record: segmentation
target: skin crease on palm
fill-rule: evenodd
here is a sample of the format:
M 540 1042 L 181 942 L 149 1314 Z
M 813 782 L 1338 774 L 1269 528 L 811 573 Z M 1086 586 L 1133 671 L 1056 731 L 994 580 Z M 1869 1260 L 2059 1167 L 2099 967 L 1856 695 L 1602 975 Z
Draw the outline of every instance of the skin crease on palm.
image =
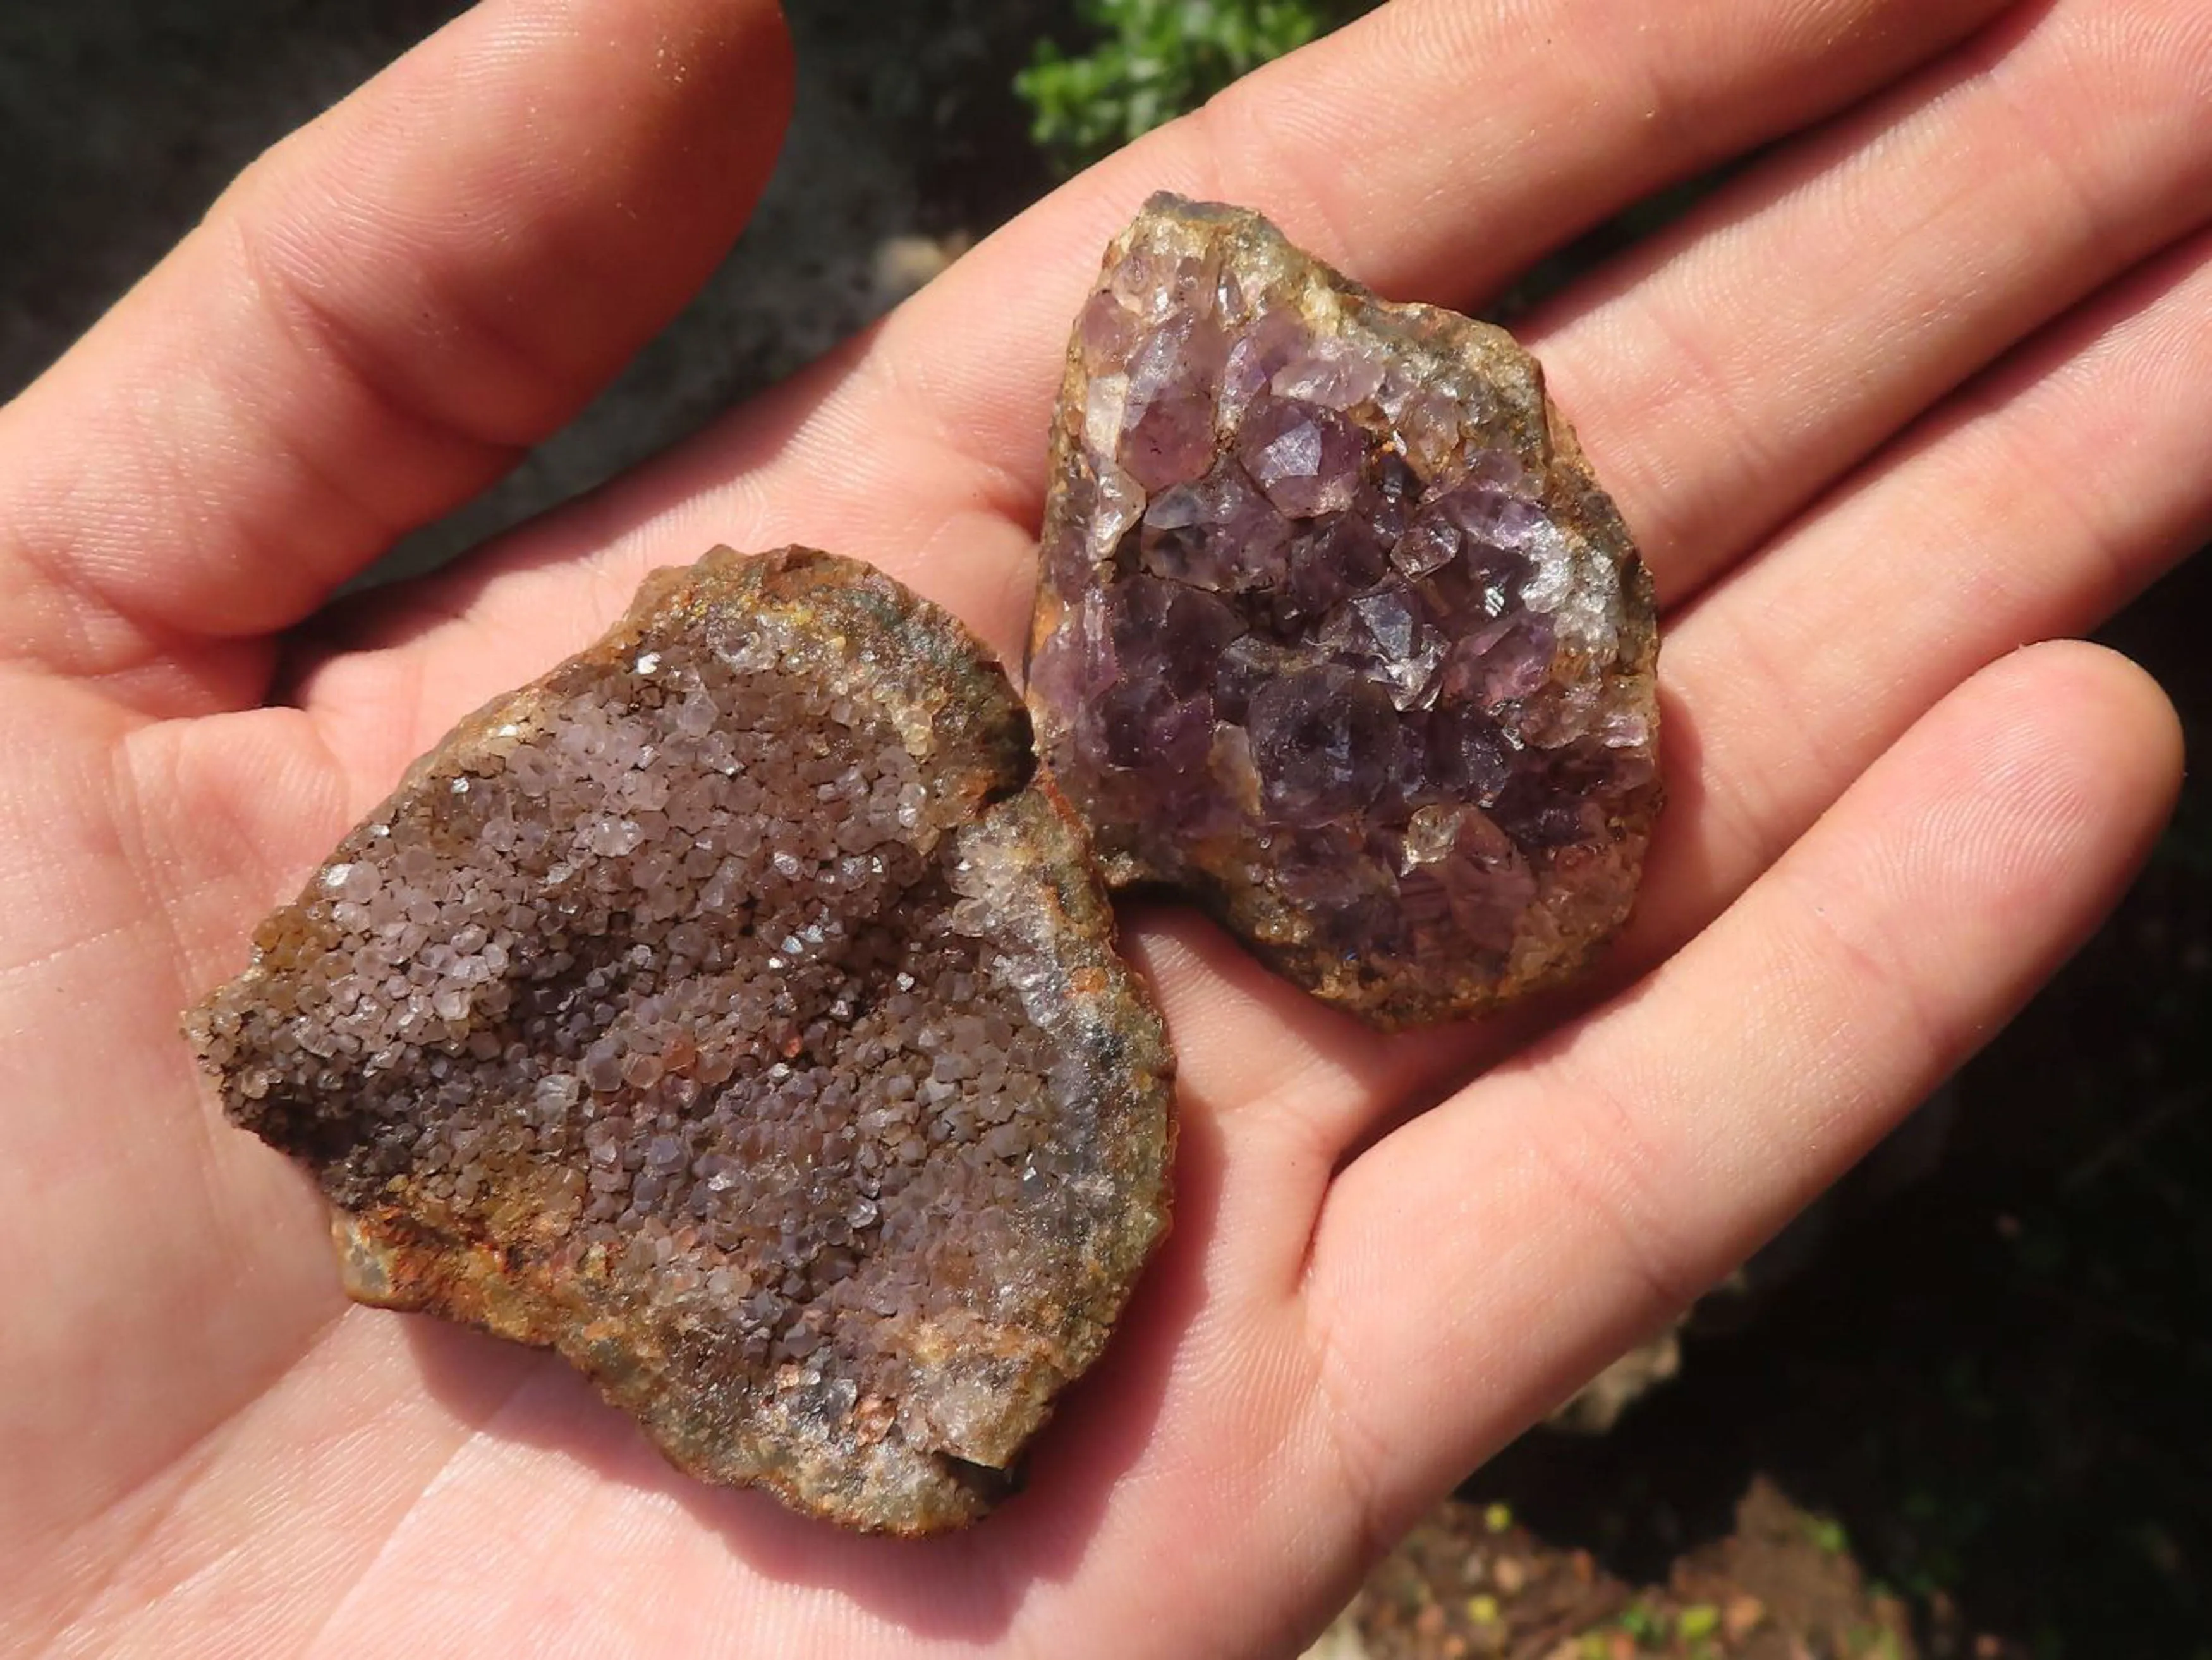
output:
M 2212 14 L 2196 0 L 1692 0 L 1624 12 L 1607 0 L 1397 0 L 1066 186 L 848 350 L 644 469 L 408 589 L 318 609 L 401 531 L 463 500 L 559 422 L 677 308 L 736 234 L 771 161 L 791 88 L 787 45 L 767 0 L 489 0 L 250 171 L 173 255 L 0 419 L 0 1247 L 10 1279 L 0 1371 L 0 1654 L 1224 1655 L 1292 1653 L 1417 1511 L 1602 1362 L 1738 1262 L 1996 1028 L 2108 908 L 2166 816 L 2181 763 L 2172 713 L 2139 671 L 2066 636 L 2088 629 L 2212 529 Z M 874 561 L 961 613 L 1012 657 L 1028 606 L 1048 410 L 1066 329 L 1106 239 L 1155 187 L 1246 202 L 1387 296 L 1471 305 L 1540 252 L 1663 182 L 1758 151 L 1690 220 L 1583 281 L 1524 331 L 1659 580 L 1671 796 L 1638 918 L 1595 989 L 1481 1028 L 1382 1040 L 1300 999 L 1185 915 L 1127 919 L 1184 1058 L 1178 1223 L 1107 1358 L 1042 1438 L 1027 1494 L 969 1535 L 918 1544 L 859 1539 L 678 1475 L 557 1360 L 343 1301 L 308 1184 L 202 1098 L 176 1030 L 179 1008 L 242 963 L 248 929 L 454 718 L 594 636 L 651 565 L 800 539 Z

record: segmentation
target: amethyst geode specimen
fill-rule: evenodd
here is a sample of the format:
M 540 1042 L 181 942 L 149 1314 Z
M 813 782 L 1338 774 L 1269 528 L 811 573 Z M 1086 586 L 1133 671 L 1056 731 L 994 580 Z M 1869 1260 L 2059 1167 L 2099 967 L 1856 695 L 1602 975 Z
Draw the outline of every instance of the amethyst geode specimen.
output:
M 973 1519 L 999 1495 L 1060 1388 L 1091 1362 L 1165 1222 L 1171 1059 L 1148 997 L 1113 951 L 1113 921 L 1077 828 L 1049 786 L 1033 782 L 1027 719 L 1000 668 L 955 620 L 869 569 L 799 549 L 750 559 L 724 551 L 647 580 L 629 616 L 598 645 L 462 723 L 256 935 L 253 966 L 189 1013 L 186 1031 L 232 1118 L 308 1164 L 333 1202 L 347 1288 L 364 1302 L 434 1311 L 563 1353 L 688 1470 L 713 1481 L 763 1484 L 798 1507 L 863 1529 L 921 1533 Z
M 1389 305 L 1302 253 L 1254 213 L 1158 195 L 1113 246 L 1075 328 L 1056 417 L 1028 694 L 1044 763 L 1091 827 L 1110 882 L 1166 882 L 1188 891 L 1290 978 L 1386 1027 L 1470 1013 L 1576 973 L 1627 915 L 1656 805 L 1654 598 L 1625 528 L 1544 392 L 1539 366 L 1499 330 L 1431 307 Z

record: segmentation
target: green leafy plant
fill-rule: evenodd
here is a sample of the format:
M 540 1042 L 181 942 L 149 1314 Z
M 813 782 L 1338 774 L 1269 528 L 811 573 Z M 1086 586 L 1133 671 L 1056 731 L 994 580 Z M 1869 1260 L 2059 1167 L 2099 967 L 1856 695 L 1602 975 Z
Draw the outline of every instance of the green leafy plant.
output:
M 1016 76 L 1015 89 L 1031 109 L 1033 139 L 1059 167 L 1071 172 L 1196 106 L 1245 73 L 1311 40 L 1373 3 L 1373 0 L 1079 0 L 1077 16 L 1095 37 L 1087 49 L 1071 52 L 1052 40 L 1040 42 L 1031 64 Z
M 1638 1602 L 1622 1610 L 1614 1620 L 1618 1629 L 1641 1646 L 1656 1646 L 1667 1641 L 1668 1622 L 1664 1612 Z
M 1848 1533 L 1841 1523 L 1832 1518 L 1813 1516 L 1805 1518 L 1805 1529 L 1811 1541 L 1821 1553 L 1832 1556 L 1844 1556 L 1850 1554 L 1850 1548 Z

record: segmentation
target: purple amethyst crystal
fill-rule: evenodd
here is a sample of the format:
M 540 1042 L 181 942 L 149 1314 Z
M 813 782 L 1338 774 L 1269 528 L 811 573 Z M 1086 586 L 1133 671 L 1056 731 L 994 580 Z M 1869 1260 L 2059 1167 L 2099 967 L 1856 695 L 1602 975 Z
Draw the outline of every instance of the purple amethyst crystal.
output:
M 1256 214 L 1159 195 L 1115 245 L 1076 327 L 1058 411 L 1028 694 L 1045 764 L 1091 829 L 1109 881 L 1181 886 L 1291 978 L 1387 1027 L 1475 1012 L 1577 972 L 1626 917 L 1656 806 L 1654 597 L 1624 526 L 1544 392 L 1539 367 L 1501 331 L 1433 307 L 1386 304 L 1295 249 Z

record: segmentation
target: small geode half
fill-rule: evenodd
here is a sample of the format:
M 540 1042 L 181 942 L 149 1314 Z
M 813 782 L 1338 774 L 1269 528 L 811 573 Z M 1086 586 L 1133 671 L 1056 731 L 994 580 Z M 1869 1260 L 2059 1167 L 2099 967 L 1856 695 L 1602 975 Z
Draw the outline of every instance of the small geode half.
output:
M 797 1507 L 860 1528 L 918 1534 L 970 1521 L 1000 1496 L 1057 1391 L 1092 1361 L 1165 1222 L 1172 1061 L 1150 999 L 1113 950 L 1113 921 L 1077 825 L 1032 769 L 1027 719 L 998 665 L 957 621 L 866 566 L 796 548 L 756 558 L 726 551 L 647 579 L 629 615 L 599 644 L 463 722 L 255 935 L 253 965 L 189 1013 L 186 1031 L 230 1117 L 308 1164 L 333 1203 L 347 1289 L 364 1302 L 435 1312 L 563 1353 L 685 1469 L 712 1481 L 764 1485 Z
M 1028 692 L 1043 763 L 1091 827 L 1109 882 L 1168 884 L 1192 894 L 1280 972 L 1386 1028 L 1472 1013 L 1577 973 L 1628 915 L 1657 804 L 1655 601 L 1626 531 L 1545 392 L 1538 364 L 1500 330 L 1430 306 L 1387 304 L 1294 247 L 1255 213 L 1158 195 L 1108 251 L 1101 280 L 1077 319 L 1055 419 Z

